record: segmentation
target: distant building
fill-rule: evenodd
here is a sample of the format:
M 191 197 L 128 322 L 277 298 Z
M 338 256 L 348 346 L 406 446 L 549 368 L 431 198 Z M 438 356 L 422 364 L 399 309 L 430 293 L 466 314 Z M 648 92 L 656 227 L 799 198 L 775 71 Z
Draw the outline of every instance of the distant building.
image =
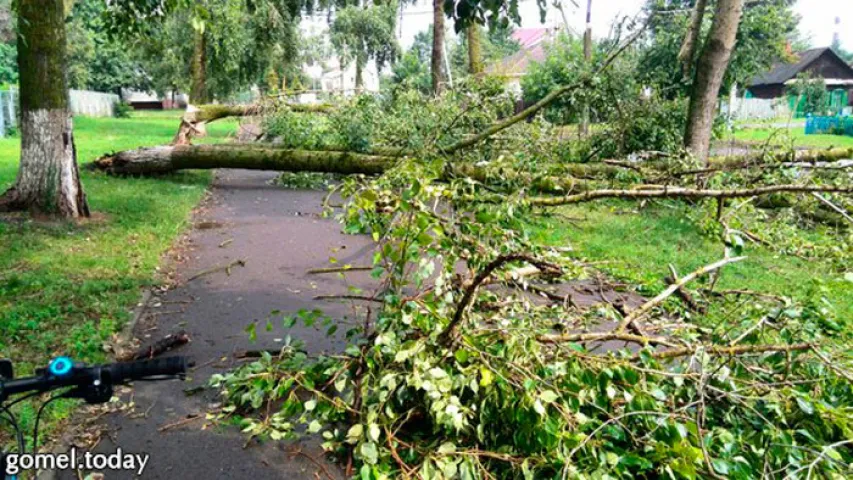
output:
M 129 104 L 136 110 L 150 110 L 181 109 L 186 108 L 188 102 L 188 98 L 186 94 L 169 92 L 165 95 L 161 96 L 154 92 L 145 92 L 133 90 L 122 90 L 122 99 Z
M 323 92 L 350 95 L 356 91 L 355 79 L 356 75 L 356 70 L 355 63 L 351 62 L 342 68 L 337 58 L 332 58 L 325 64 L 321 74 L 318 79 L 320 88 Z M 366 92 L 378 92 L 380 84 L 380 77 L 374 61 L 368 61 L 362 72 L 362 79 L 363 81 L 362 90 Z M 305 67 L 303 71 L 310 74 Z
M 843 107 L 853 104 L 853 68 L 845 62 L 829 47 L 812 49 L 796 54 L 796 61 L 792 63 L 780 63 L 773 66 L 769 71 L 755 77 L 747 89 L 747 97 L 765 99 L 773 99 L 786 97 L 788 87 L 796 81 L 798 75 L 805 73 L 823 78 L 826 84 L 827 89 L 832 93 L 833 101 Z
M 543 62 L 547 55 L 545 45 L 556 37 L 556 28 L 540 27 L 542 28 L 521 28 L 514 31 L 510 36 L 520 44 L 520 50 L 497 63 L 486 68 L 486 74 L 503 77 L 508 90 L 521 94 L 521 79 L 528 71 L 531 65 Z

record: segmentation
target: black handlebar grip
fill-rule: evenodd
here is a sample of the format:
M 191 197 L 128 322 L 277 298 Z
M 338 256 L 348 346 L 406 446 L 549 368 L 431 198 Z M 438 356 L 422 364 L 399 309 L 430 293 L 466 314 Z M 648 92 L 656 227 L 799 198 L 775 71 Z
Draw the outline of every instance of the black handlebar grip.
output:
M 182 356 L 170 357 L 124 363 L 118 363 L 110 365 L 106 367 L 110 372 L 112 382 L 116 384 L 128 381 L 157 377 L 179 376 L 185 374 L 188 368 L 188 362 L 186 357 Z

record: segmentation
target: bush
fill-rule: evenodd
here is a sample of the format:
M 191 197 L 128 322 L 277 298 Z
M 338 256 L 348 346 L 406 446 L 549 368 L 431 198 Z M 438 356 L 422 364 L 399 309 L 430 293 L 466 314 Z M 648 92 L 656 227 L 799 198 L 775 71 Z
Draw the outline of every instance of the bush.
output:
M 134 109 L 128 102 L 124 101 L 119 101 L 114 104 L 113 116 L 116 118 L 130 118 L 132 113 Z
M 591 139 L 592 148 L 604 157 L 618 157 L 641 151 L 654 151 L 675 152 L 681 148 L 686 124 L 687 111 L 686 102 L 682 100 L 666 101 L 650 99 L 636 101 L 627 106 L 623 107 L 621 115 L 613 121 L 610 128 L 603 132 L 595 134 Z
M 616 103 L 640 96 L 640 88 L 634 79 L 633 63 L 629 57 L 617 59 L 609 69 L 593 78 L 593 87 L 577 89 L 564 95 L 544 110 L 544 116 L 550 122 L 560 125 L 580 122 L 584 105 L 589 105 L 590 122 L 608 122 L 617 114 Z M 529 105 L 538 101 L 560 86 L 574 84 L 590 70 L 591 66 L 600 62 L 603 52 L 595 51 L 591 63 L 584 59 L 582 42 L 577 39 L 561 35 L 550 45 L 546 46 L 547 56 L 544 62 L 532 64 L 528 73 L 521 80 L 524 102 Z

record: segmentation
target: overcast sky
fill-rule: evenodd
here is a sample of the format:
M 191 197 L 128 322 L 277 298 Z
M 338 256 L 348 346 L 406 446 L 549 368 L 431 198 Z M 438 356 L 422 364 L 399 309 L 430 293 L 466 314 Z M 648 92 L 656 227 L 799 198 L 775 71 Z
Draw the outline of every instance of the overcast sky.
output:
M 853 0 L 798 0 L 794 10 L 801 16 L 800 29 L 804 36 L 809 37 L 814 47 L 830 46 L 834 31 L 839 31 L 842 44 L 847 50 L 853 50 Z M 614 19 L 638 14 L 645 0 L 593 0 L 593 31 L 595 36 L 607 35 Z M 418 0 L 417 4 L 406 7 L 400 30 L 401 36 L 400 40 L 403 48 L 408 48 L 417 32 L 426 30 L 432 22 L 431 4 L 433 0 Z M 581 8 L 576 7 L 571 0 L 563 0 L 570 26 L 581 33 L 584 29 L 586 0 L 574 0 Z M 522 17 L 522 27 L 533 27 L 540 26 L 538 8 L 535 0 L 520 0 L 520 13 Z M 550 8 L 546 20 L 547 25 L 563 24 L 559 14 L 555 8 Z M 840 17 L 842 24 L 835 26 L 835 17 Z

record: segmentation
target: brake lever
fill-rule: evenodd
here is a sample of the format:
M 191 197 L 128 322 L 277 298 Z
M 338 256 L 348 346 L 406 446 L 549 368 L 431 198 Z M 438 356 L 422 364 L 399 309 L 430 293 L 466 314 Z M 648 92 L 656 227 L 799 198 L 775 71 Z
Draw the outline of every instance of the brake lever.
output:
M 108 372 L 99 367 L 95 369 L 95 374 L 88 385 L 79 386 L 74 388 L 63 394 L 63 397 L 70 398 L 77 398 L 82 399 L 89 404 L 102 404 L 108 402 L 113 396 L 114 390 Z

